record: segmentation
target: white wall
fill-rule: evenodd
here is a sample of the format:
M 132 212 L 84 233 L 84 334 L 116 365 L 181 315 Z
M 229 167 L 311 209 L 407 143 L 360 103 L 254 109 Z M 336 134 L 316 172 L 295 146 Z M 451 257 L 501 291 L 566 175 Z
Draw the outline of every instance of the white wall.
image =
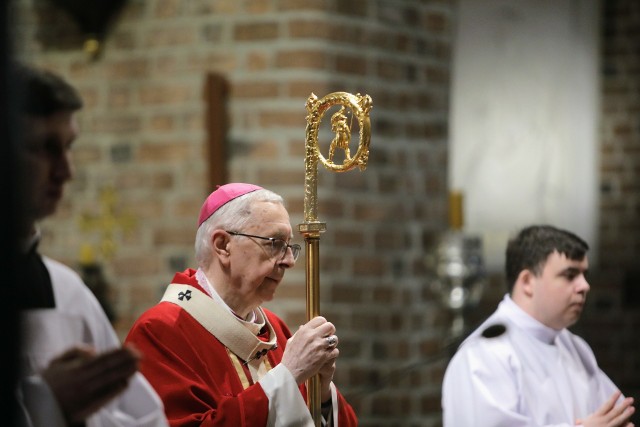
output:
M 508 236 L 523 226 L 534 223 L 549 223 L 571 230 L 587 240 L 595 250 L 597 244 L 598 162 L 597 130 L 598 126 L 598 0 L 459 0 L 459 17 L 454 52 L 450 133 L 451 138 L 449 182 L 450 189 L 461 189 L 464 194 L 465 232 L 483 235 L 487 262 L 490 269 L 502 268 L 504 247 Z M 593 265 L 597 255 L 593 250 L 589 255 Z

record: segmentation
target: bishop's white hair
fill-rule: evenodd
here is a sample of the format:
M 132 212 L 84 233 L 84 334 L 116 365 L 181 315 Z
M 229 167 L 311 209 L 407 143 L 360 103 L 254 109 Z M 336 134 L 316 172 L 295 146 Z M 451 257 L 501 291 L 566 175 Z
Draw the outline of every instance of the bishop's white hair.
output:
M 236 231 L 242 230 L 245 225 L 250 222 L 253 204 L 257 202 L 267 202 L 278 203 L 284 205 L 284 201 L 281 196 L 269 190 L 261 189 L 243 195 L 237 198 L 232 200 L 221 207 L 206 220 L 201 224 L 197 231 L 195 241 L 195 256 L 199 267 L 205 269 L 209 267 L 212 259 L 212 245 L 211 236 L 215 230 L 221 229 L 227 231 L 231 230 Z

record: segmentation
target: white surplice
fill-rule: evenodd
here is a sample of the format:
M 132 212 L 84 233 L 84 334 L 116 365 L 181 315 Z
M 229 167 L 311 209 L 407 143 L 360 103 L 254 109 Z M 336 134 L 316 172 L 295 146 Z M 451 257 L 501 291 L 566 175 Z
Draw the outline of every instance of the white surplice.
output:
M 592 350 L 584 340 L 566 329 L 559 331 L 547 327 L 531 317 L 513 302 L 506 294 L 495 312 L 463 342 L 447 367 L 442 388 L 443 427 L 493 426 L 526 427 L 559 426 L 574 427 L 576 419 L 585 417 L 593 413 L 618 389 L 608 377 L 598 366 Z M 492 338 L 483 336 L 482 332 L 494 325 L 502 325 L 507 329 L 500 335 Z
M 51 309 L 37 309 L 27 310 L 22 314 L 23 338 L 21 354 L 23 373 L 20 380 L 18 394 L 28 427 L 58 427 L 67 426 L 50 389 L 38 374 L 47 366 L 51 360 L 71 347 L 82 343 L 91 345 L 99 352 L 119 347 L 121 344 L 98 301 L 76 273 L 66 266 L 48 258 L 42 257 L 51 278 L 56 307 Z M 131 378 L 128 389 L 86 420 L 86 427 L 163 427 L 168 426 L 161 401 L 150 385 L 139 372 Z

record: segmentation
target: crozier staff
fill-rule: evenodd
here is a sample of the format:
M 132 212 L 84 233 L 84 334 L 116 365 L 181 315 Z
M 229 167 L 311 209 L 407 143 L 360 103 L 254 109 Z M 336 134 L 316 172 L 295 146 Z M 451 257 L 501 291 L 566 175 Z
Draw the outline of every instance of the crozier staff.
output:
M 161 302 L 144 313 L 135 323 L 126 340 L 136 345 L 145 355 L 141 370 L 162 397 L 171 426 L 314 426 L 306 402 L 305 380 L 318 373 L 321 380 L 323 419 L 329 425 L 344 427 L 358 425 L 354 411 L 332 383 L 339 351 L 335 326 L 322 317 L 315 317 L 292 334 L 282 320 L 260 304 L 272 299 L 287 269 L 293 267 L 300 251 L 300 245 L 291 244 L 292 230 L 287 212 L 279 195 L 252 184 L 234 183 L 221 186 L 206 198 L 199 216 L 195 247 L 198 270 L 188 269 L 175 275 Z

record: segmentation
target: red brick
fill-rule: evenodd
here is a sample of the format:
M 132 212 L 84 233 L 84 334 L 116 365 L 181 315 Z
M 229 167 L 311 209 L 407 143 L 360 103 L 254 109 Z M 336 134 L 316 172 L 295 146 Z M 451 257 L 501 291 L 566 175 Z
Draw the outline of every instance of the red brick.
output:
M 236 24 L 233 31 L 233 36 L 234 40 L 243 42 L 244 41 L 261 41 L 274 39 L 278 37 L 278 24 L 275 22 L 254 22 Z
M 114 108 L 122 108 L 131 106 L 132 101 L 131 90 L 127 87 L 114 87 L 109 91 L 108 98 L 108 103 L 109 107 Z
M 277 110 L 271 109 L 260 112 L 259 119 L 260 126 L 264 128 L 281 127 L 299 128 L 302 126 L 303 130 L 306 122 L 304 118 L 305 114 L 302 110 L 291 111 Z
M 174 18 L 181 15 L 181 5 L 184 5 L 184 2 L 180 0 L 157 0 L 154 10 L 154 17 L 159 18 Z
M 178 163 L 186 160 L 190 151 L 187 143 L 179 141 L 161 144 L 157 143 L 145 143 L 140 146 L 136 155 L 136 159 L 142 162 L 154 162 L 165 161 L 173 163 Z
M 301 50 L 293 50 L 281 51 L 276 54 L 275 64 L 277 68 L 310 69 L 316 70 L 327 69 L 329 66 L 329 61 L 330 55 L 324 52 L 318 50 L 305 49 Z
M 195 236 L 193 226 L 180 227 L 178 226 L 160 226 L 154 231 L 152 240 L 154 246 L 180 245 L 184 246 L 193 245 Z
M 259 71 L 264 70 L 268 68 L 270 63 L 271 54 L 267 52 L 263 51 L 252 51 L 247 54 L 246 64 L 249 71 Z
M 168 46 L 182 46 L 192 44 L 197 40 L 194 27 L 187 25 L 180 25 L 172 27 L 165 24 L 154 29 L 151 29 L 146 32 L 144 47 L 159 48 L 165 48 Z
M 113 258 L 110 263 L 113 269 L 114 273 L 119 275 L 124 274 L 128 277 L 133 277 L 145 275 L 159 271 L 160 265 L 159 259 L 154 255 L 148 254 L 150 255 L 131 255 Z
M 387 272 L 387 266 L 384 259 L 376 256 L 371 255 L 366 257 L 354 256 L 353 267 L 353 274 L 357 277 L 383 277 Z
M 120 115 L 117 113 L 112 113 L 113 115 L 109 114 L 101 115 L 98 117 L 94 117 L 87 131 L 90 132 L 103 132 L 109 134 L 129 134 L 138 131 L 140 128 L 140 119 L 136 114 Z
M 129 80 L 134 79 L 146 78 L 148 75 L 150 67 L 148 59 L 135 59 L 133 60 L 125 60 L 112 63 L 109 64 L 106 71 L 107 78 L 110 80 L 125 79 Z
M 171 85 L 164 83 L 166 84 L 157 84 L 145 86 L 140 89 L 138 94 L 141 105 L 175 104 L 178 104 L 186 102 L 194 97 L 191 89 L 185 85 Z
M 175 117 L 169 114 L 158 114 L 151 117 L 146 124 L 145 130 L 148 130 L 158 132 L 168 132 L 173 131 L 176 127 L 176 121 Z
M 239 98 L 277 98 L 279 91 L 278 84 L 277 82 L 261 81 L 236 81 L 232 87 L 231 96 Z

